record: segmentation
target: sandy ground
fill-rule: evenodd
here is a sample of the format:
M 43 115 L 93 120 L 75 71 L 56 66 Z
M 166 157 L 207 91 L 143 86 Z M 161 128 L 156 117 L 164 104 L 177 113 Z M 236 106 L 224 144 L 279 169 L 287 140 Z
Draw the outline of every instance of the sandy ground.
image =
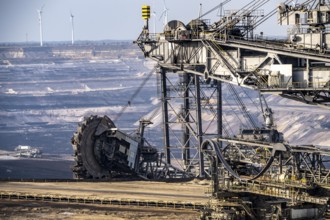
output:
M 194 219 L 198 219 L 199 213 L 195 211 L 188 211 L 154 208 L 147 208 L 149 209 L 142 208 L 122 207 L 110 206 L 88 205 L 77 205 L 62 203 L 32 202 L 24 201 L 12 201 L 0 200 L 0 219 L 16 220 L 25 219 L 90 219 L 97 220 L 101 219 L 122 220 L 126 219 L 141 220 L 173 219 L 183 219 L 187 220 Z
M 157 182 L 135 181 L 127 181 L 123 182 L 103 183 L 79 183 L 75 182 L 57 183 L 39 183 L 17 182 L 0 182 L 0 192 L 10 192 L 23 194 L 54 195 L 61 195 L 69 197 L 76 197 L 114 199 L 128 199 L 144 201 L 170 201 L 186 203 L 206 203 L 208 199 L 204 192 L 207 186 L 203 181 L 193 181 L 186 183 L 169 183 Z M 0 199 L 0 219 L 8 219 L 12 220 L 21 219 L 111 219 L 115 220 L 130 219 L 154 220 L 159 219 L 198 219 L 199 215 L 199 211 L 187 210 L 181 210 L 151 207 L 120 206 L 110 205 L 76 204 L 72 203 L 68 203 L 15 200 Z
M 115 182 L 51 182 L 47 183 L 25 182 L 0 182 L 0 191 L 2 192 L 27 194 L 32 195 L 52 195 L 70 197 L 95 198 L 100 199 L 112 199 L 135 200 L 158 201 L 185 203 L 205 203 L 209 200 L 205 193 L 209 185 L 204 183 L 204 181 L 193 181 L 185 183 L 170 183 L 162 182 L 140 181 L 117 181 Z
M 89 197 L 125 199 L 158 200 L 184 202 L 194 201 L 197 202 L 204 202 L 208 199 L 204 192 L 207 186 L 202 183 L 197 182 L 183 183 L 164 183 L 154 182 L 127 181 L 123 182 L 80 183 L 76 182 L 54 183 L 0 182 L 0 190 L 4 192 L 26 193 L 63 195 Z M 109 219 L 117 220 L 128 219 L 156 220 L 157 219 L 198 219 L 199 214 L 198 211 L 165 209 L 165 208 L 124 207 L 104 205 L 56 203 L 34 201 L 0 200 L 0 219 L 8 219 L 12 220 L 21 219 Z M 72 179 L 72 172 L 70 168 L 73 162 L 71 158 L 46 156 L 40 159 L 18 158 L 12 156 L 12 152 L 0 151 L 0 178 L 7 179 L 47 179 Z
M 44 183 L 38 182 L 34 183 L 28 182 L 0 182 L 0 191 L 27 194 L 60 195 L 76 197 L 114 199 L 152 200 L 189 203 L 206 203 L 209 199 L 205 193 L 209 185 L 206 182 L 196 180 L 185 183 L 172 183 L 141 181 L 105 182 L 64 182 L 60 183 L 52 182 Z M 147 208 L 143 207 L 130 207 L 103 205 L 55 203 L 34 201 L 0 200 L 0 219 L 8 219 L 12 220 L 21 219 L 112 219 L 116 220 L 129 219 L 149 219 L 153 220 L 160 219 L 198 219 L 199 215 L 198 211 L 168 209 L 151 207 Z M 44 178 L 59 179 L 72 178 L 72 173 L 70 167 L 73 161 L 69 158 L 61 157 L 59 158 L 47 157 L 40 159 L 31 159 L 10 157 L 6 152 L 2 152 L 0 159 L 0 178 L 25 178 L 46 179 Z
M 183 203 L 205 204 L 208 200 L 207 194 L 205 196 L 205 191 L 208 186 L 205 182 L 196 180 L 185 183 L 173 183 L 155 182 L 137 181 L 88 183 L 80 182 L 42 183 L 20 182 L 0 182 L 0 192 L 9 192 L 21 194 L 38 195 L 51 195 L 71 197 L 77 198 L 77 197 L 105 199 L 117 199 L 147 201 L 163 201 Z M 199 211 L 187 210 L 183 210 L 149 207 L 102 205 L 68 203 L 16 200 L 4 199 L 0 201 L 0 219 L 83 219 L 112 219 L 116 220 L 129 219 L 155 220 L 158 219 L 198 219 L 199 215 Z

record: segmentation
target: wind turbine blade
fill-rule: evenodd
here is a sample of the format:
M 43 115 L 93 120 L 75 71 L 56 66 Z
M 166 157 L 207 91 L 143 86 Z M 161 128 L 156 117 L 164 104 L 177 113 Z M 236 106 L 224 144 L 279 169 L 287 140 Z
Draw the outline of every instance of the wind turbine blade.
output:
M 159 18 L 159 22 L 161 20 L 164 15 L 165 17 L 165 13 L 167 12 L 163 11 Z
M 167 9 L 167 8 L 165 0 L 163 0 L 164 7 Z

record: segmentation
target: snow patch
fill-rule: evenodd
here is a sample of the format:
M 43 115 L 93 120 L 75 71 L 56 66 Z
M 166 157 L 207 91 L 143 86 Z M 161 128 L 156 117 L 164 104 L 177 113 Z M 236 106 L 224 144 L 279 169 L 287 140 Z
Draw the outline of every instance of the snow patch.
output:
M 143 64 L 144 66 L 150 70 L 154 69 L 154 68 L 157 64 L 157 62 L 150 59 L 146 59 Z
M 82 85 L 84 89 L 84 91 L 92 91 L 92 89 L 91 88 L 86 85 L 88 84 L 82 84 Z
M 138 77 L 143 77 L 147 74 L 144 72 L 139 72 L 135 75 Z
M 48 87 L 47 86 L 47 91 L 51 93 L 55 92 L 54 91 L 52 88 Z
M 19 158 L 9 155 L 0 155 L 0 160 L 18 160 Z
M 4 93 L 6 94 L 17 94 L 19 93 L 15 91 L 15 90 L 11 88 L 7 90 L 8 91 Z
M 156 105 L 158 105 L 160 103 L 160 99 L 156 97 L 152 97 L 150 98 L 151 104 Z

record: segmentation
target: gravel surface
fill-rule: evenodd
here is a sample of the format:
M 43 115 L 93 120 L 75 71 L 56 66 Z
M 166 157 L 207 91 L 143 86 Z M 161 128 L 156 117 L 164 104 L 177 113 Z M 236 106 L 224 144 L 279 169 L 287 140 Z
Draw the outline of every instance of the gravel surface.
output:
M 126 219 L 141 220 L 174 219 L 183 219 L 187 220 L 194 219 L 198 219 L 199 213 L 195 211 L 185 211 L 155 208 L 149 208 L 147 209 L 143 208 L 121 207 L 110 206 L 88 205 L 78 205 L 62 203 L 56 203 L 56 204 L 44 202 L 14 201 L 0 200 L 0 219 L 20 220 L 21 219 L 90 219 L 97 220 L 101 219 L 122 220 Z

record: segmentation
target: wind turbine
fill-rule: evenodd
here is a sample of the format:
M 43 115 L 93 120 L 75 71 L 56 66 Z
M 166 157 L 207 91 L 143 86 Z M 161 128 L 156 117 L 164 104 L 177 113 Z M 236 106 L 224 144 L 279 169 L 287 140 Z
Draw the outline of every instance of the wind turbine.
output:
M 163 0 L 164 5 L 164 9 L 160 17 L 160 20 L 163 16 L 164 17 L 163 22 L 163 28 L 165 28 L 166 24 L 167 26 L 168 20 L 168 11 L 169 9 L 167 8 L 165 0 Z
M 42 17 L 43 9 L 45 5 L 44 5 L 39 9 L 41 10 L 37 10 L 39 21 L 40 37 L 40 45 L 42 48 L 43 44 L 43 38 L 42 23 Z
M 155 17 L 154 18 L 154 28 L 153 32 L 156 33 L 156 17 L 157 19 L 156 12 L 154 11 L 152 11 L 151 16 Z
M 152 8 L 154 9 L 151 14 L 151 16 L 155 17 L 154 18 L 154 33 L 156 33 L 156 26 L 157 18 L 157 14 L 155 10 L 156 6 L 155 0 L 153 2 L 153 7 Z
M 74 43 L 74 16 L 70 11 L 70 15 L 71 27 L 72 31 L 71 32 L 71 36 L 72 46 Z

